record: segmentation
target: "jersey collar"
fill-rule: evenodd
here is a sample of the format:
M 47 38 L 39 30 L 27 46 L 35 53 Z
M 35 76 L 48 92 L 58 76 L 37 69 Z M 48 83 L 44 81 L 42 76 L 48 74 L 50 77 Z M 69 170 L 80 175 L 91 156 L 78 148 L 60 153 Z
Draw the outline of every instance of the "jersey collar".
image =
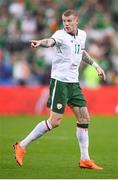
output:
M 74 37 L 75 39 L 78 34 L 78 30 L 77 28 L 77 33 L 75 34 L 70 33 L 66 32 L 68 34 Z M 65 28 L 64 31 L 66 31 Z

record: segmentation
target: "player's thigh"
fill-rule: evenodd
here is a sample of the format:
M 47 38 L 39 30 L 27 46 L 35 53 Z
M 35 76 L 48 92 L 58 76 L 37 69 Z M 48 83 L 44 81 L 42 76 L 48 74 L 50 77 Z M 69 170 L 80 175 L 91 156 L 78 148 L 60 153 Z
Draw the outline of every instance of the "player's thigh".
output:
M 67 90 L 66 83 L 53 79 L 51 79 L 50 84 L 50 95 L 48 101 L 47 106 L 50 107 L 51 111 L 59 114 L 63 114 L 64 113 L 65 107 L 67 103 Z
M 87 107 L 85 98 L 83 94 L 80 86 L 79 83 L 75 83 L 73 86 L 73 87 L 72 91 L 73 90 L 71 99 L 68 101 L 69 104 L 75 116 L 77 121 L 82 124 L 88 124 L 89 122 L 89 115 Z
M 68 104 L 72 107 L 85 107 L 86 106 L 86 102 L 85 98 L 83 94 L 80 86 L 79 83 L 74 83 L 72 87 L 70 88 L 70 92 L 69 93 L 71 94 L 71 98 L 68 100 Z
M 86 106 L 84 107 L 71 107 L 72 110 L 75 116 L 77 121 L 81 124 L 86 124 L 90 123 L 90 119 L 88 110 Z

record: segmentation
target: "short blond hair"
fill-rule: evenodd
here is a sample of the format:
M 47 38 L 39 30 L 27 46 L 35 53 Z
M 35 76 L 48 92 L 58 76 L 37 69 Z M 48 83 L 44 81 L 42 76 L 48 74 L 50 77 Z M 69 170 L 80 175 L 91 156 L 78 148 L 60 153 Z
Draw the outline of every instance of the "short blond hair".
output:
M 62 15 L 63 17 L 63 15 L 66 16 L 74 15 L 75 17 L 79 17 L 79 15 L 78 11 L 77 11 L 73 9 L 69 9 L 65 11 Z

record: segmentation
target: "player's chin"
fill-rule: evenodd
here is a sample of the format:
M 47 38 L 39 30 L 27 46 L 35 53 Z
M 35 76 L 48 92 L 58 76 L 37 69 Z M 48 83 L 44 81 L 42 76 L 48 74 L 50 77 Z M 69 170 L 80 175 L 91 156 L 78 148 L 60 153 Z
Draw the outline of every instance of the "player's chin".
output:
M 67 33 L 71 33 L 71 32 L 70 28 L 65 28 L 65 29 Z

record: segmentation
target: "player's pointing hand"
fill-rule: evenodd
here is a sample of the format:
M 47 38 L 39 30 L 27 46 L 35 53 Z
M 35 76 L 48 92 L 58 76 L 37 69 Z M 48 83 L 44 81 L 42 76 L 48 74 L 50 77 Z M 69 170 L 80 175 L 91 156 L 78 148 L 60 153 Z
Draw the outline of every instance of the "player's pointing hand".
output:
M 40 40 L 36 41 L 38 40 L 31 40 L 31 47 L 36 48 L 39 46 L 40 46 L 41 41 Z

